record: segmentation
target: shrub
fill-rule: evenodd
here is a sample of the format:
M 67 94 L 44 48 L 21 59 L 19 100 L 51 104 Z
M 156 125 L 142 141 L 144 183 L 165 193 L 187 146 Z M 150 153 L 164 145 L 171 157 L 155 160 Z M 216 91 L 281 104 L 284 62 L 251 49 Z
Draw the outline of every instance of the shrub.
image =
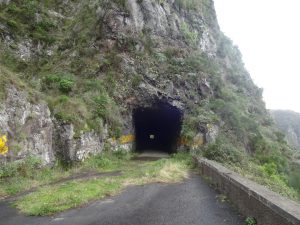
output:
M 108 105 L 110 100 L 108 95 L 106 94 L 102 94 L 98 96 L 97 96 L 93 99 L 94 103 L 95 114 L 99 117 L 105 119 L 108 115 Z
M 156 53 L 155 54 L 155 58 L 158 62 L 162 63 L 167 61 L 169 59 L 167 57 L 164 53 L 158 52 Z
M 12 28 L 14 29 L 18 29 L 19 25 L 15 20 L 9 20 L 8 22 L 7 20 L 7 25 Z
M 111 167 L 113 163 L 111 159 L 103 154 L 99 154 L 99 155 L 92 156 L 85 161 L 84 164 L 89 167 L 94 168 L 109 168 Z
M 191 31 L 188 25 L 186 24 L 188 23 L 182 22 L 180 25 L 180 29 L 187 43 L 188 44 L 195 47 L 197 45 L 198 37 L 198 32 L 196 31 Z
M 23 1 L 17 1 L 8 5 L 2 12 L 2 18 L 6 21 L 8 26 L 12 28 L 13 33 L 22 34 L 20 35 L 25 35 L 29 34 L 34 41 L 41 41 L 47 44 L 51 44 L 55 42 L 55 37 L 50 33 L 55 27 L 54 23 L 47 17 L 43 7 L 38 1 L 34 0 L 25 0 Z M 36 22 L 36 16 L 37 12 L 41 18 L 39 22 Z
M 122 148 L 118 148 L 117 150 L 113 152 L 113 155 L 118 159 L 125 160 L 123 159 L 128 160 L 129 160 L 131 156 L 131 154 L 129 152 Z
M 255 218 L 251 217 L 247 217 L 245 221 L 246 225 L 256 225 L 257 223 Z
M 93 90 L 101 92 L 104 92 L 104 87 L 102 81 L 98 79 L 88 79 L 84 81 L 83 86 L 84 91 L 83 89 L 83 91 L 87 92 Z
M 44 82 L 46 86 L 47 85 L 48 88 L 51 88 L 53 84 L 55 84 L 59 82 L 61 78 L 60 77 L 58 74 L 51 74 L 47 76 L 44 78 Z
M 71 92 L 74 86 L 74 81 L 70 78 L 64 78 L 60 80 L 59 85 L 59 90 L 64 93 L 67 93 Z
M 240 151 L 224 137 L 220 136 L 219 136 L 214 143 L 209 144 L 203 148 L 203 156 L 209 159 L 214 160 L 221 162 L 225 162 L 240 163 L 242 160 L 242 151 Z
M 46 76 L 43 81 L 45 89 L 58 89 L 63 93 L 67 94 L 71 92 L 73 89 L 75 84 L 73 76 L 74 75 L 62 73 L 58 73 L 54 74 L 51 74 Z
M 288 162 L 287 164 L 287 159 L 282 153 L 280 149 L 280 145 L 279 147 L 277 142 L 273 142 L 262 137 L 257 137 L 254 142 L 254 144 L 252 140 L 252 144 L 255 150 L 255 154 L 254 156 L 258 163 L 262 165 L 266 165 L 266 166 L 265 170 L 269 172 L 273 171 L 275 165 L 278 173 L 287 172 L 287 168 Z
M 198 0 L 176 0 L 175 2 L 179 7 L 180 8 L 188 10 L 198 10 L 200 7 L 202 3 L 202 1 Z
M 276 164 L 273 162 L 269 162 L 271 163 L 266 163 L 262 166 L 261 167 L 262 171 L 268 175 L 269 176 L 271 176 L 277 174 L 278 169 Z
M 197 54 L 191 54 L 187 57 L 186 57 L 184 62 L 189 72 L 190 71 L 198 72 L 200 71 L 213 75 L 217 74 L 219 68 L 217 63 L 213 60 L 207 57 L 207 55 L 199 53 L 195 53 Z
M 58 103 L 67 103 L 69 101 L 69 97 L 65 95 L 62 95 L 60 96 L 58 101 L 60 102 Z
M 142 81 L 143 80 L 142 76 L 135 74 L 132 79 L 132 87 L 135 88 L 139 86 L 139 85 Z
M 289 173 L 288 178 L 288 182 L 290 186 L 291 186 L 299 192 L 300 195 L 300 166 L 299 164 L 295 166 L 293 166 L 295 167 L 291 169 L 293 170 Z
M 5 164 L 0 164 L 0 178 L 4 178 L 21 176 L 26 177 L 34 177 L 38 168 L 42 167 L 42 163 L 40 159 L 34 156 L 29 156 L 22 160 L 9 163 Z
M 95 118 L 99 117 L 99 118 L 103 119 L 103 121 L 110 125 L 111 130 L 109 130 L 111 136 L 114 136 L 119 137 L 121 132 L 121 123 L 122 125 L 121 119 L 119 113 L 119 109 L 113 99 L 109 97 L 107 93 L 103 93 L 93 98 L 93 111 Z

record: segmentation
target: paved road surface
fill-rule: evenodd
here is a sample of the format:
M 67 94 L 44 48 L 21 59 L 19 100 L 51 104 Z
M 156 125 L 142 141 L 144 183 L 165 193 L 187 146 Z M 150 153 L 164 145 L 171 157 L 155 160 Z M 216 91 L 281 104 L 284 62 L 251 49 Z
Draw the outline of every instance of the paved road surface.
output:
M 63 213 L 50 217 L 26 217 L 16 213 L 15 209 L 7 207 L 5 202 L 0 203 L 0 225 L 82 225 L 177 225 L 244 225 L 243 219 L 229 204 L 220 202 L 216 197 L 217 193 L 206 184 L 199 175 L 190 175 L 192 176 L 183 183 L 171 184 L 153 184 L 142 186 L 129 187 L 120 195 L 110 198 L 92 203 L 84 208 L 73 209 Z

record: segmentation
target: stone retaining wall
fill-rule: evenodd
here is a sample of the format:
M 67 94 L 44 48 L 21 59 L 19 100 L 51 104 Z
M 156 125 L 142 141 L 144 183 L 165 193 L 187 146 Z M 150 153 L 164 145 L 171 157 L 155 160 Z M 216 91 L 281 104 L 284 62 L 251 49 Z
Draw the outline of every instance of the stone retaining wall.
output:
M 256 219 L 258 225 L 300 225 L 300 204 L 283 197 L 278 194 L 271 191 L 265 187 L 249 180 L 228 169 L 213 161 L 201 158 L 196 158 L 202 175 L 210 180 L 217 190 L 226 195 L 231 202 L 237 207 L 240 213 L 247 217 L 250 216 Z

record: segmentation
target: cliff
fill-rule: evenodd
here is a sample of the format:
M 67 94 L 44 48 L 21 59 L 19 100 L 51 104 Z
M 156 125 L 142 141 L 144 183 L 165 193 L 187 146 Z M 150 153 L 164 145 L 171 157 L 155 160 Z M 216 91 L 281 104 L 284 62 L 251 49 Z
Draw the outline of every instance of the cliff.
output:
M 238 162 L 244 157 L 257 156 L 257 160 L 263 163 L 272 158 L 277 164 L 280 171 L 292 157 L 291 149 L 280 139 L 262 100 L 262 91 L 254 85 L 243 64 L 241 54 L 238 49 L 219 29 L 212 0 L 92 0 L 82 1 L 60 0 L 49 0 L 41 2 L 36 0 L 12 1 L 1 1 L 0 10 L 1 55 L 0 74 L 0 133 L 8 136 L 10 152 L 7 157 L 13 159 L 22 158 L 29 154 L 40 156 L 46 163 L 52 163 L 56 157 L 68 162 L 82 159 L 90 154 L 100 152 L 108 145 L 116 146 L 115 137 L 133 134 L 132 112 L 135 108 L 150 105 L 157 101 L 167 102 L 181 110 L 184 114 L 181 136 L 187 141 L 203 140 L 204 145 L 202 150 L 206 157 L 222 161 Z
M 300 113 L 295 112 L 287 110 L 270 110 L 271 114 L 275 122 L 275 123 L 282 132 L 286 135 L 286 139 L 289 144 L 297 148 L 298 149 L 300 149 Z

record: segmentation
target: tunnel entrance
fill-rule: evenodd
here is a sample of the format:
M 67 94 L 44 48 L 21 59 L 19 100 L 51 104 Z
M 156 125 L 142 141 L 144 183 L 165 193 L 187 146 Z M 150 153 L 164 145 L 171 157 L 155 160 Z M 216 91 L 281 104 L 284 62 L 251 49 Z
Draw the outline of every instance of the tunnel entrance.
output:
M 151 107 L 140 107 L 136 108 L 133 112 L 133 123 L 135 131 L 135 149 L 137 152 L 154 151 L 162 152 L 170 154 L 177 152 L 177 145 L 181 130 L 182 118 L 182 112 L 177 108 L 167 103 L 160 102 L 155 104 Z

